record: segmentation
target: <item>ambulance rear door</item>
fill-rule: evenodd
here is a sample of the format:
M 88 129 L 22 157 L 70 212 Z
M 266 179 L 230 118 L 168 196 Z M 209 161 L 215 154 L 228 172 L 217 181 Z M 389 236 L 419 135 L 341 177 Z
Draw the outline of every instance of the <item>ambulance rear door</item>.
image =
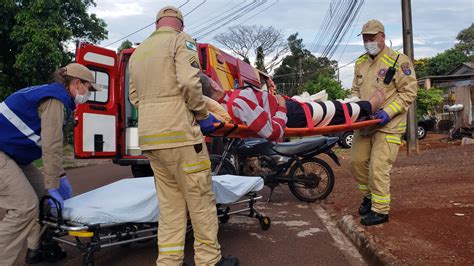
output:
M 120 108 L 118 104 L 118 97 L 116 89 L 118 63 L 117 56 L 115 51 L 96 46 L 86 43 L 79 43 L 76 50 L 76 62 L 87 66 L 94 74 L 95 80 L 101 89 L 101 91 L 93 92 L 88 102 L 84 104 L 78 105 L 74 118 L 75 127 L 74 130 L 74 145 L 76 158 L 111 158 L 117 156 L 118 149 L 117 140 Z

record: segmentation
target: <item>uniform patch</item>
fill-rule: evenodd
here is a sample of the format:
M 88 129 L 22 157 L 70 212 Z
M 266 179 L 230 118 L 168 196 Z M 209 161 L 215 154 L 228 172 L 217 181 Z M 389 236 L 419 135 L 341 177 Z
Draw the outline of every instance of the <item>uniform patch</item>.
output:
M 379 70 L 378 75 L 380 78 L 384 78 L 387 72 L 387 71 L 388 70 L 383 68 Z
M 197 52 L 197 48 L 195 43 L 190 41 L 185 41 L 186 46 L 188 50 L 191 50 Z
M 411 75 L 412 72 L 409 64 L 408 63 L 404 63 L 400 66 L 403 73 L 408 76 Z
M 196 57 L 192 56 L 189 60 L 191 66 L 195 68 L 199 68 L 198 69 L 200 68 L 199 65 L 198 61 L 197 61 Z

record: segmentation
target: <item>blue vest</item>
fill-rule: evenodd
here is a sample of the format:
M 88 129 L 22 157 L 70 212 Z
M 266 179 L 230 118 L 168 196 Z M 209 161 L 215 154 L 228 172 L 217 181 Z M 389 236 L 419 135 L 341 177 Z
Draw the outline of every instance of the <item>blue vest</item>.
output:
M 56 83 L 43 85 L 30 87 L 15 92 L 0 103 L 0 150 L 8 155 L 20 165 L 26 165 L 41 157 L 42 153 L 40 141 L 41 131 L 41 122 L 38 111 L 38 107 L 42 101 L 48 98 L 54 98 L 60 101 L 64 104 L 67 117 L 75 108 L 75 104 L 73 99 L 62 84 Z

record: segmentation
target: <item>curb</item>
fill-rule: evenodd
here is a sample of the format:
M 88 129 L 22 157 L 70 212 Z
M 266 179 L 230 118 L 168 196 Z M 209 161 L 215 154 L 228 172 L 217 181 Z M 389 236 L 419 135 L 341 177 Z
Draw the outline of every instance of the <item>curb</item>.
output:
M 352 215 L 346 214 L 341 217 L 336 216 L 334 209 L 326 204 L 324 204 L 324 208 L 328 210 L 334 217 L 340 230 L 344 233 L 357 248 L 361 254 L 367 261 L 369 265 L 395 265 L 397 261 L 396 257 L 387 251 L 381 250 L 374 239 L 374 236 L 368 235 L 364 227 L 360 226 L 358 222 Z

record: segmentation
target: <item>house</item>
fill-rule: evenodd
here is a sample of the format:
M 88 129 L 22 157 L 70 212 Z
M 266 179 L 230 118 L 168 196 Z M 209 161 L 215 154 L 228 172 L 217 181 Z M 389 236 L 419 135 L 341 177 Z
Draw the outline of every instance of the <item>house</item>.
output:
M 418 86 L 428 89 L 433 88 L 439 88 L 444 89 L 445 102 L 436 108 L 435 116 L 438 122 L 438 130 L 448 130 L 453 127 L 472 127 L 473 123 L 474 111 L 473 105 L 474 99 L 474 62 L 468 62 L 460 65 L 451 71 L 447 75 L 433 76 L 429 76 L 418 79 Z M 455 114 L 451 112 L 446 112 L 442 109 L 444 105 L 452 105 L 454 104 L 463 104 L 464 108 L 462 112 Z

